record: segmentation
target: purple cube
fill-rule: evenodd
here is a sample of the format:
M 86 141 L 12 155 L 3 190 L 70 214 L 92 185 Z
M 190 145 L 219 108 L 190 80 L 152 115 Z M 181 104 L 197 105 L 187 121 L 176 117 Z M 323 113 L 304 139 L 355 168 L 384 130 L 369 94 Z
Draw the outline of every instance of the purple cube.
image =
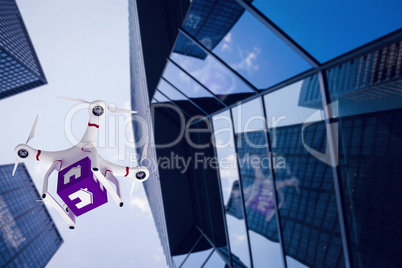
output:
M 57 193 L 66 204 L 77 217 L 97 207 L 107 203 L 107 191 L 96 178 L 91 170 L 91 161 L 87 156 L 79 161 L 60 171 L 58 175 Z

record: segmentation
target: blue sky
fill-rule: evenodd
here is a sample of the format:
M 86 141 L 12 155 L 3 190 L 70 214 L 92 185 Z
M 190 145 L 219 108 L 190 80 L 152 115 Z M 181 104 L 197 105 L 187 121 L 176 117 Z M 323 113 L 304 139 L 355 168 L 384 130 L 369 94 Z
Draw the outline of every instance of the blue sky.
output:
M 0 125 L 5 126 L 0 133 L 1 148 L 3 153 L 0 157 L 0 164 L 7 164 L 15 162 L 13 152 L 16 145 L 25 142 L 35 118 L 39 114 L 35 136 L 29 143 L 32 147 L 52 151 L 65 149 L 72 146 L 65 134 L 65 115 L 78 103 L 54 98 L 58 96 L 81 98 L 91 101 L 101 99 L 121 107 L 130 108 L 128 21 L 127 1 L 97 0 L 78 1 L 80 0 L 63 1 L 40 0 L 36 1 L 18 0 L 18 4 L 32 41 L 48 81 L 47 85 L 4 99 L 0 101 L 0 113 L 7 116 L 0 117 Z M 120 209 L 112 201 L 76 219 L 77 227 L 72 232 L 53 208 L 49 210 L 65 242 L 50 262 L 48 267 L 109 267 L 113 266 L 126 267 L 166 267 L 166 262 L 142 185 L 136 183 L 133 198 L 129 198 L 131 183 L 123 178 L 119 178 L 126 205 Z M 123 123 L 125 118 L 121 115 L 106 117 L 99 131 L 99 138 L 101 142 L 100 155 L 106 159 L 122 165 L 129 165 L 129 153 L 134 151 L 131 147 L 124 151 L 118 149 L 119 138 L 132 137 L 131 126 Z M 25 162 L 38 189 L 42 189 L 43 178 L 49 165 L 38 162 Z M 72 119 L 72 127 L 74 136 L 79 139 L 83 134 L 87 125 L 88 117 L 86 110 L 80 110 Z M 56 178 L 54 174 L 50 180 L 50 191 L 56 196 Z M 118 161 L 118 157 L 125 160 Z

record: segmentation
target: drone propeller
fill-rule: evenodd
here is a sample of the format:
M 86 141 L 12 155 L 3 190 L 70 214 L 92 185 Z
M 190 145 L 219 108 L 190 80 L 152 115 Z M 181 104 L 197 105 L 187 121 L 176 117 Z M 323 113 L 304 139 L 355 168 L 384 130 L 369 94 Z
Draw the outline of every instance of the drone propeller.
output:
M 15 173 L 19 162 L 18 159 L 16 159 L 14 167 L 12 174 L 13 177 Z
M 130 193 L 130 197 L 132 197 L 133 191 L 134 189 L 135 179 L 132 180 L 132 185 Z
M 57 96 L 56 98 L 64 99 L 69 100 L 80 102 L 85 103 L 91 103 L 87 101 L 79 98 L 73 98 L 65 97 Z
M 25 144 L 27 144 L 34 136 L 36 127 L 38 120 L 38 115 L 37 115 L 34 122 L 29 135 Z M 13 177 L 14 175 L 16 170 L 19 163 L 19 159 L 17 157 L 15 163 L 14 168 L 12 174 Z
M 31 129 L 31 131 L 29 135 L 25 144 L 27 144 L 34 136 L 35 131 L 38 120 L 38 114 L 35 119 L 34 123 Z
M 117 113 L 129 113 L 134 114 L 138 112 L 121 108 L 116 107 L 113 105 L 108 105 L 107 107 L 110 112 Z M 87 101 L 79 98 L 75 98 L 63 97 L 57 96 L 57 98 L 69 100 L 75 101 L 83 103 L 91 103 Z
M 115 107 L 111 106 L 113 105 L 108 105 L 108 107 L 107 107 L 110 112 L 117 113 L 129 113 L 134 114 L 139 112 L 135 111 L 134 111 L 121 108 Z

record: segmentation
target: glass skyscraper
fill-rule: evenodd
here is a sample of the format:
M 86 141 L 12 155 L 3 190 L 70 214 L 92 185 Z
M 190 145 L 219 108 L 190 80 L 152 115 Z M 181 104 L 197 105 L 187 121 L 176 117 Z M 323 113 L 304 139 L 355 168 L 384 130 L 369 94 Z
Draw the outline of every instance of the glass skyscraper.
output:
M 402 219 L 401 200 L 402 176 L 398 167 L 402 157 L 402 18 L 399 14 L 402 4 L 391 1 L 352 2 L 343 0 L 331 3 L 319 1 L 296 1 L 194 0 L 190 3 L 183 0 L 175 21 L 175 42 L 163 35 L 166 26 L 174 28 L 163 16 L 151 16 L 152 10 L 131 1 L 142 22 L 137 27 L 138 34 L 131 44 L 147 44 L 160 33 L 160 42 L 171 47 L 158 54 L 145 49 L 141 52 L 131 47 L 132 69 L 141 69 L 141 76 L 132 77 L 133 109 L 144 109 L 151 126 L 148 130 L 153 143 L 151 147 L 154 175 L 144 184 L 155 220 L 169 267 L 401 267 Z M 150 99 L 136 97 L 140 89 L 148 93 Z M 157 25 L 158 21 L 162 24 L 149 33 L 147 23 Z M 146 68 L 158 60 L 164 67 Z M 163 6 L 165 1 L 154 1 L 154 9 Z
M 14 176 L 11 176 L 14 164 L 0 166 L 0 267 L 44 267 L 64 242 L 43 202 L 39 202 L 41 199 L 29 174 L 24 164 L 21 163 Z
M 36 87 L 46 84 L 47 82 L 32 44 L 15 0 L 1 0 L 0 3 L 0 99 L 5 98 Z

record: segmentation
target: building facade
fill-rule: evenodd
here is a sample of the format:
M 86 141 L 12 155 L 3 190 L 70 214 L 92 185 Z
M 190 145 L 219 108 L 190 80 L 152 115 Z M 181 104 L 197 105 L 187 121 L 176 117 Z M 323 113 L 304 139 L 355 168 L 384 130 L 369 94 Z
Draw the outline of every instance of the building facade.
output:
M 24 164 L 20 162 L 20 166 L 17 170 L 14 176 L 11 176 L 14 164 L 0 166 L 0 267 L 44 267 L 64 242 L 43 202 L 38 202 L 41 198 Z
M 177 27 L 176 38 L 164 60 L 163 69 L 143 69 L 150 102 L 149 110 L 153 145 L 152 149 L 158 175 L 145 183 L 146 190 L 153 189 L 154 193 L 148 196 L 169 267 L 400 267 L 402 234 L 397 227 L 402 224 L 401 203 L 401 173 L 398 168 L 402 155 L 402 87 L 401 67 L 402 21 L 393 4 L 388 6 L 375 1 L 364 4 L 365 12 L 360 12 L 360 7 L 345 1 L 334 4 L 296 1 L 290 7 L 284 2 L 231 0 L 193 0 Z M 139 28 L 142 45 L 147 40 L 146 17 Z M 147 66 L 155 55 L 142 51 L 143 66 Z M 222 29 L 226 17 L 233 21 L 224 33 L 215 29 Z M 133 99 L 140 87 L 132 87 Z M 138 15 L 145 11 L 138 5 Z M 151 34 L 158 35 L 158 28 Z
M 0 99 L 8 97 L 42 85 L 47 84 L 47 82 L 27 31 L 15 0 L 1 0 L 0 3 Z

